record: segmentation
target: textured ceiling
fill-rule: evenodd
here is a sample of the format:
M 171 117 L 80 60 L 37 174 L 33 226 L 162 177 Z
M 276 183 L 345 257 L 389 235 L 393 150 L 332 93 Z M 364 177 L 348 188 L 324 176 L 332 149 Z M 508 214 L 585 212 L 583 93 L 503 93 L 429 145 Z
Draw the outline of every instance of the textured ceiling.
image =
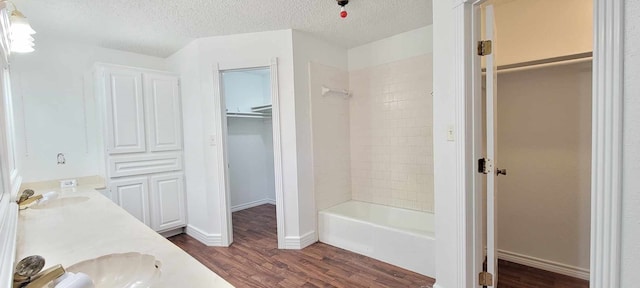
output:
M 194 38 L 293 28 L 311 33 L 317 37 L 344 47 L 353 47 L 433 23 L 431 0 L 351 0 L 348 6 L 349 18 L 339 19 L 339 7 L 334 0 L 15 0 L 16 5 L 29 19 L 37 32 L 36 37 L 61 37 L 110 48 L 164 57 L 169 56 Z

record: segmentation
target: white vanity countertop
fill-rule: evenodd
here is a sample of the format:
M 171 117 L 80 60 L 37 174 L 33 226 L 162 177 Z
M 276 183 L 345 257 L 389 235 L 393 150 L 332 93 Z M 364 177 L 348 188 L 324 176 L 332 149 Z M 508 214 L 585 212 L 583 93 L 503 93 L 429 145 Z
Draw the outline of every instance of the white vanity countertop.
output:
M 179 248 L 136 219 L 90 186 L 78 186 L 73 191 L 54 189 L 36 191 L 36 195 L 58 190 L 60 198 L 73 197 L 89 197 L 87 201 L 62 207 L 43 209 L 26 209 L 19 212 L 16 262 L 28 255 L 42 255 L 46 260 L 45 268 L 57 264 L 68 267 L 78 262 L 108 254 L 132 252 L 138 252 L 155 256 L 161 263 L 161 278 L 156 287 L 234 287 Z

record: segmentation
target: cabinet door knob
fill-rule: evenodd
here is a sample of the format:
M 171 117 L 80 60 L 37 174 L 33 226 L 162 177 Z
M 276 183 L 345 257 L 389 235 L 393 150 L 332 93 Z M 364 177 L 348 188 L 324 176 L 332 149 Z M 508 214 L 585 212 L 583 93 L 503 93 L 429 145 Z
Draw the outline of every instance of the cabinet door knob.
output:
M 507 169 L 496 169 L 496 172 L 497 176 L 501 175 L 505 175 L 506 177 L 507 173 Z

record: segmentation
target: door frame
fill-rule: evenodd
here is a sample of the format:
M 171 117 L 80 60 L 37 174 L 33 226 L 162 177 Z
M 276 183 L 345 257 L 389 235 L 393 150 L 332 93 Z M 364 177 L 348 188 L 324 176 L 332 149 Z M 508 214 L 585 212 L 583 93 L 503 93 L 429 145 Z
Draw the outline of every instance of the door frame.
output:
M 622 144 L 623 64 L 624 1 L 594 0 L 593 44 L 592 157 L 590 279 L 590 287 L 620 287 L 621 248 Z M 478 33 L 476 8 L 488 0 L 451 0 L 453 16 L 454 60 L 452 69 L 453 81 L 453 96 L 455 103 L 455 122 L 452 126 L 455 130 L 455 190 L 444 198 L 452 204 L 445 204 L 457 217 L 453 219 L 435 218 L 450 225 L 454 222 L 453 233 L 442 233 L 439 242 L 454 243 L 455 252 L 438 254 L 437 263 L 458 263 L 458 265 L 447 265 L 440 274 L 451 278 L 446 280 L 458 283 L 458 287 L 477 287 L 479 255 L 483 255 L 481 248 L 482 213 L 478 201 L 482 200 L 476 174 L 477 144 L 478 140 L 477 119 L 481 119 L 476 101 L 481 92 L 478 79 L 480 72 L 474 69 L 478 64 L 475 54 Z M 444 287 L 436 283 L 436 287 Z
M 226 106 L 223 98 L 221 80 L 221 72 L 232 70 L 259 68 L 269 68 L 270 72 L 272 109 L 272 115 L 274 166 L 276 207 L 278 248 L 283 250 L 285 235 L 283 175 L 282 154 L 280 100 L 279 96 L 278 71 L 278 58 L 272 58 L 265 60 L 250 60 L 238 62 L 220 63 L 216 63 L 213 70 L 214 84 L 214 110 L 220 112 L 216 114 L 219 125 L 215 125 L 216 134 L 220 136 L 220 144 L 216 146 L 216 152 L 219 160 L 216 164 L 218 173 L 218 184 L 220 195 L 221 235 L 221 241 L 223 246 L 229 246 L 233 241 L 233 230 L 231 213 L 230 189 L 228 163 L 228 155 Z

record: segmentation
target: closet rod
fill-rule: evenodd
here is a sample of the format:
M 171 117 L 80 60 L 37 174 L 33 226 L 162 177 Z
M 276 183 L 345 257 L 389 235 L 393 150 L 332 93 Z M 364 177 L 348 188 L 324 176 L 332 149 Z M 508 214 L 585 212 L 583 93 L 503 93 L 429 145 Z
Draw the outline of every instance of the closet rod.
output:
M 570 64 L 583 62 L 592 60 L 592 52 L 584 52 L 586 53 L 581 53 L 563 56 L 537 60 L 518 63 L 499 66 L 497 68 L 497 72 L 510 72 L 519 71 L 537 68 L 547 67 L 566 64 Z M 486 73 L 486 68 L 483 68 L 481 72 Z

